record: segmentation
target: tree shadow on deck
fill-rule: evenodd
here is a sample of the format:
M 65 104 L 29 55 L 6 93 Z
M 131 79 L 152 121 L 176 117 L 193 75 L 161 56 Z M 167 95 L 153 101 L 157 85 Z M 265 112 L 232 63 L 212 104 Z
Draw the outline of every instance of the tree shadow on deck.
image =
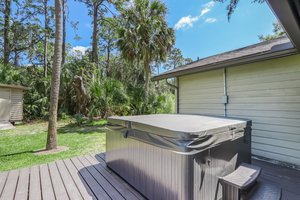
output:
M 173 191 L 168 188 L 166 188 L 163 184 L 156 180 L 139 170 L 135 170 L 143 180 L 147 180 L 148 183 L 152 183 L 147 186 L 148 187 L 134 189 L 134 187 L 130 185 L 130 180 L 126 181 L 120 176 L 109 168 L 107 166 L 105 160 L 105 154 L 96 154 L 98 155 L 88 156 L 95 161 L 97 164 L 90 162 L 93 165 L 87 166 L 79 171 L 82 180 L 86 182 L 87 190 L 95 191 L 92 187 L 96 189 L 93 183 L 96 181 L 98 185 L 100 185 L 109 196 L 110 198 L 115 199 L 119 199 L 120 195 L 125 199 L 148 199 L 142 195 L 139 191 L 142 191 L 142 193 L 146 193 L 150 199 L 157 199 L 156 196 L 160 196 L 163 192 L 163 196 L 169 199 L 178 199 L 177 194 Z M 100 199 L 103 199 L 105 197 L 100 195 Z M 94 180 L 90 180 L 91 175 L 94 179 Z M 100 192 L 97 190 L 98 194 Z M 85 180 L 89 180 L 88 182 Z M 88 172 L 89 174 L 85 173 Z
M 78 158 L 77 160 L 73 159 L 72 161 L 76 167 L 79 167 L 78 174 L 86 189 L 89 195 L 94 199 L 126 199 L 131 200 L 146 199 L 137 191 L 119 176 L 109 169 L 106 165 L 105 161 L 101 158 L 104 154 L 100 154 L 91 156 L 91 155 Z

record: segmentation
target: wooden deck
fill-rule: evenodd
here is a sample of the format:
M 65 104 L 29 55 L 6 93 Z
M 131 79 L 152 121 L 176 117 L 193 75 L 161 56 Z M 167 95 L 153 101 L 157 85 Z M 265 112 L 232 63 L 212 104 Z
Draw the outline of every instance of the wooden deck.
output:
M 71 200 L 99 199 L 104 200 L 108 199 L 119 200 L 131 200 L 146 199 L 121 178 L 109 169 L 108 169 L 104 160 L 104 154 L 97 154 L 95 155 L 88 155 L 54 162 L 33 167 L 9 171 L 0 173 L 0 200 L 43 200 L 62 200 L 73 199 Z M 282 188 L 283 193 L 282 200 L 300 200 L 300 171 L 295 170 L 288 168 L 257 160 L 252 160 L 252 164 L 262 167 L 262 173 L 260 177 L 261 181 L 275 184 Z
M 271 183 L 278 186 L 278 187 L 282 188 L 282 200 L 300 200 L 300 171 L 298 170 L 293 169 L 277 165 L 263 161 L 252 159 L 252 164 L 256 165 L 262 168 L 262 173 L 259 179 L 264 182 Z
M 26 199 L 34 200 L 65 200 L 70 199 L 75 200 L 96 199 L 107 200 L 105 199 L 122 200 L 131 200 L 146 199 L 109 169 L 108 169 L 104 160 L 104 154 L 99 154 L 95 155 L 90 155 L 63 160 L 37 166 L 0 173 L 0 200 L 28 200 Z

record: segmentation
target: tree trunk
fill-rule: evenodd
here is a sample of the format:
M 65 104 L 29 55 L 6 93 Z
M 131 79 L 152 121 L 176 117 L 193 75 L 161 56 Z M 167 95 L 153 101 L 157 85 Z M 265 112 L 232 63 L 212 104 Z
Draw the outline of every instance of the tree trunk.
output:
M 10 44 L 9 40 L 10 24 L 11 5 L 11 0 L 5 0 L 4 20 L 4 65 L 7 65 L 9 63 L 10 53 Z
M 106 78 L 108 74 L 107 73 L 109 68 L 110 62 L 111 48 L 111 42 L 109 39 L 107 46 L 107 52 L 106 65 L 104 70 L 103 71 L 103 75 L 104 79 Z
M 57 148 L 57 118 L 58 102 L 59 98 L 60 76 L 61 71 L 62 53 L 62 0 L 55 0 L 55 22 L 56 20 L 55 28 L 56 26 L 55 34 L 55 38 L 54 57 L 52 71 L 51 87 L 50 102 L 49 120 L 48 129 L 48 133 L 47 140 L 46 149 L 49 150 Z
M 14 66 L 18 66 L 19 65 L 19 61 L 18 63 L 19 59 L 19 55 L 17 51 L 15 51 L 14 54 Z
M 86 93 L 86 88 L 85 88 L 82 76 L 77 76 L 77 74 L 74 78 L 74 82 L 73 84 L 76 92 L 77 102 L 77 113 L 82 114 L 86 116 L 88 115 L 88 108 L 87 110 L 88 103 L 90 98 L 87 92 Z
M 92 62 L 94 62 L 98 67 L 98 9 L 99 5 L 96 3 L 94 3 L 93 6 L 93 27 L 92 44 Z
M 63 18 L 63 36 L 62 51 L 62 67 L 65 63 L 66 51 L 66 0 L 62 0 Z
M 44 50 L 43 55 L 44 67 L 44 77 L 47 77 L 48 69 L 47 55 L 48 53 L 48 21 L 49 23 L 48 18 L 48 9 L 47 4 L 48 0 L 44 0 L 44 32 L 45 30 L 44 35 Z
M 150 80 L 150 63 L 146 58 L 146 61 L 144 61 L 144 65 L 145 77 L 145 88 L 146 96 L 148 97 L 149 84 Z

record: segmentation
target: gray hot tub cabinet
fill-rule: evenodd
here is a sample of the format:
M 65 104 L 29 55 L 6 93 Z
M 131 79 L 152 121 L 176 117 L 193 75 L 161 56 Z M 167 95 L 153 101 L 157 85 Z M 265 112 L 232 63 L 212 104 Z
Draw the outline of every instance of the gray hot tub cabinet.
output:
M 187 200 L 197 199 L 202 200 L 212 200 L 221 198 L 222 194 L 222 190 L 221 186 L 218 182 L 218 177 L 226 175 L 232 172 L 242 162 L 250 163 L 250 150 L 251 122 L 247 120 L 223 118 L 217 117 L 194 115 L 190 115 L 169 114 L 167 115 L 150 115 L 119 117 L 109 117 L 108 133 L 106 135 L 107 142 L 106 149 L 106 161 L 108 166 L 149 199 L 153 199 L 174 200 L 178 199 Z

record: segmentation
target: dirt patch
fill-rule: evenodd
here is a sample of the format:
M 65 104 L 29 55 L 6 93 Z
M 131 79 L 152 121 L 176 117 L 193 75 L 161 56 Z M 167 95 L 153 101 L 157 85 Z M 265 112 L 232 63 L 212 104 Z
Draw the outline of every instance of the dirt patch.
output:
M 59 146 L 55 149 L 49 150 L 43 149 L 37 150 L 33 152 L 33 154 L 38 155 L 43 155 L 54 154 L 59 153 L 65 151 L 67 151 L 69 148 L 65 146 Z

